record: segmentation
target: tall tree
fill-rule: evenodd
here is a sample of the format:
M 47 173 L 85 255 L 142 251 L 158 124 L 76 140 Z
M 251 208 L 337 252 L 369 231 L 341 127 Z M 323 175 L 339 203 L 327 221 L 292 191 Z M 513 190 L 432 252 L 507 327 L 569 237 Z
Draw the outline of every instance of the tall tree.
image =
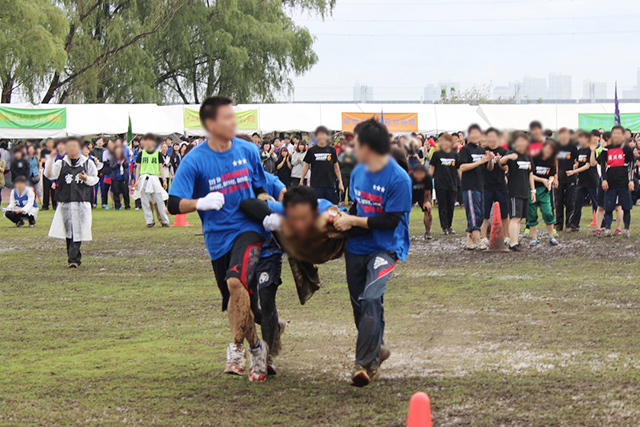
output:
M 276 93 L 291 90 L 291 74 L 300 74 L 310 69 L 318 60 L 312 49 L 313 38 L 305 27 L 296 26 L 287 13 L 294 7 L 324 16 L 331 11 L 335 4 L 335 0 L 288 0 L 284 1 L 262 0 L 189 0 L 189 4 L 178 12 L 164 32 L 156 34 L 149 39 L 151 50 L 156 52 L 157 85 L 168 100 L 177 100 L 187 103 L 199 103 L 207 94 L 220 93 L 233 97 L 237 102 L 272 101 Z
M 58 0 L 67 14 L 70 23 L 64 46 L 68 59 L 63 71 L 56 70 L 52 72 L 44 87 L 43 104 L 55 100 L 62 102 L 70 100 L 80 102 L 105 102 L 144 101 L 154 98 L 155 90 L 149 87 L 149 82 L 155 83 L 148 70 L 153 54 L 145 49 L 145 38 L 158 32 L 167 26 L 173 16 L 188 0 Z
M 0 102 L 5 103 L 11 102 L 13 94 L 19 90 L 27 94 L 31 93 L 51 71 L 61 71 L 67 59 L 67 55 L 64 49 L 64 39 L 69 27 L 64 13 L 49 0 L 0 0 L 0 62 L 0 82 L 2 90 Z

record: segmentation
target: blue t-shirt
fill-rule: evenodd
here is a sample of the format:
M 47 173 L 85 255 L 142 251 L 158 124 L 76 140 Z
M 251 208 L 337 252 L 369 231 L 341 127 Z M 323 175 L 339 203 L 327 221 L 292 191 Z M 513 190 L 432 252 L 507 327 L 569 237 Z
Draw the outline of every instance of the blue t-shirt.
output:
M 266 193 L 277 200 L 279 197 L 281 192 L 286 186 L 279 180 L 277 176 L 270 174 L 266 174 L 266 185 L 263 187 Z M 270 231 L 264 230 L 265 241 L 262 246 L 261 253 L 261 258 L 266 258 L 275 254 L 283 254 L 282 250 L 274 240 Z
M 218 211 L 198 211 L 203 225 L 206 246 L 212 260 L 218 259 L 230 251 L 237 236 L 243 232 L 252 231 L 262 234 L 264 230 L 262 225 L 249 220 L 239 209 L 240 203 L 246 199 L 255 198 L 253 188 L 266 187 L 266 177 L 255 145 L 234 137 L 230 150 L 218 152 L 211 149 L 206 142 L 196 146 L 184 158 L 173 180 L 169 195 L 181 198 L 192 199 L 202 198 L 211 192 L 219 192 L 225 195 L 224 207 Z
M 349 193 L 357 205 L 357 215 L 361 217 L 372 217 L 387 212 L 403 212 L 401 221 L 394 230 L 372 230 L 367 235 L 348 239 L 346 250 L 354 254 L 365 255 L 383 251 L 395 251 L 399 259 L 406 260 L 410 246 L 409 223 L 409 216 L 412 204 L 412 190 L 411 181 L 406 171 L 399 166 L 395 160 L 389 158 L 388 164 L 380 171 L 373 173 L 367 171 L 364 164 L 357 165 L 352 172 Z

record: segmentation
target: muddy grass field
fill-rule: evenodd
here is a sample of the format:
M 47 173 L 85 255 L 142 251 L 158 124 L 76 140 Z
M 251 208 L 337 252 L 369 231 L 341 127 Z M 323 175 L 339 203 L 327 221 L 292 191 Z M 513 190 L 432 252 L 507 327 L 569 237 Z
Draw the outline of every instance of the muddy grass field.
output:
M 640 300 L 638 262 L 639 226 L 632 228 L 632 240 L 592 238 L 586 221 L 580 234 L 561 234 L 559 247 L 544 245 L 518 253 L 463 252 L 464 211 L 456 210 L 456 236 L 439 236 L 427 243 L 422 240 L 421 212 L 412 212 L 413 244 L 409 261 L 396 269 L 386 297 L 386 339 L 393 352 L 378 383 L 364 389 L 353 389 L 348 381 L 356 335 L 345 280 L 344 263 L 338 260 L 320 268 L 324 286 L 304 308 L 298 304 L 289 271 L 279 294 L 280 316 L 288 321 L 278 375 L 262 385 L 222 374 L 229 334 L 226 314 L 220 313 L 220 298 L 199 232 L 199 220 L 190 214 L 191 228 L 145 229 L 141 211 L 94 211 L 94 242 L 83 245 L 84 263 L 79 270 L 67 270 L 63 242 L 45 238 L 53 213 L 42 211 L 35 229 L 14 229 L 3 217 L 0 226 L 0 426 L 117 426 L 404 426 L 409 397 L 418 390 L 431 395 L 435 426 L 640 426 Z

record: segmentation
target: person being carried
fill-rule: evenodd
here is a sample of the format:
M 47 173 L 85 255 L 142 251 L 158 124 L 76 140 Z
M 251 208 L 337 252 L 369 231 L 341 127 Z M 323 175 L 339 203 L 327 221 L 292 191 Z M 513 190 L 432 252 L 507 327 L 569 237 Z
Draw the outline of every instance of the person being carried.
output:
M 81 154 L 82 143 L 78 138 L 70 137 L 65 142 L 66 155 L 61 160 L 56 160 L 57 150 L 53 150 L 50 157 L 45 164 L 45 176 L 52 181 L 56 180 L 58 184 L 55 194 L 57 201 L 57 206 L 49 232 L 49 237 L 65 239 L 67 248 L 68 264 L 69 268 L 78 268 L 82 262 L 81 245 L 82 241 L 91 241 L 93 188 L 99 181 L 96 165 Z
M 139 153 L 136 162 L 136 171 L 135 188 L 140 193 L 141 204 L 147 227 L 150 228 L 155 226 L 153 209 L 154 205 L 158 218 L 161 223 L 162 227 L 169 227 L 169 220 L 166 212 L 164 203 L 167 186 L 165 171 L 162 161 L 162 153 L 155 149 L 156 137 L 151 134 L 146 134 L 141 141 L 143 149 Z
M 350 190 L 355 202 L 349 215 L 343 214 L 335 218 L 334 225 L 337 230 L 346 232 L 355 227 L 371 230 L 366 234 L 349 238 L 345 252 L 347 281 L 358 335 L 356 346 L 355 366 L 352 375 L 352 385 L 360 387 L 365 386 L 380 376 L 380 364 L 390 355 L 383 347 L 384 317 L 383 299 L 388 281 L 396 265 L 397 260 L 406 260 L 410 246 L 409 219 L 412 204 L 411 181 L 408 175 L 389 154 L 391 150 L 388 131 L 385 125 L 372 119 L 356 125 L 355 151 L 358 162 L 351 175 Z
M 244 341 L 248 341 L 250 357 L 249 380 L 254 381 L 265 381 L 267 377 L 267 360 L 269 352 L 267 343 L 258 338 L 254 315 L 251 308 L 250 284 L 253 279 L 260 256 L 264 230 L 262 226 L 253 222 L 239 210 L 241 202 L 264 192 L 266 177 L 255 145 L 236 137 L 236 118 L 231 99 L 220 96 L 206 98 L 200 109 L 200 120 L 209 135 L 209 139 L 193 148 L 183 159 L 174 178 L 170 193 L 168 207 L 171 214 L 198 212 L 202 222 L 205 243 L 211 260 L 215 278 L 222 295 L 222 310 L 228 310 L 233 342 L 228 346 L 225 373 L 243 375 L 245 371 L 245 356 Z
M 4 210 L 4 216 L 12 222 L 18 227 L 24 226 L 26 220 L 30 227 L 35 227 L 38 209 L 35 192 L 33 188 L 26 186 L 26 178 L 23 176 L 17 176 L 13 182 L 14 186 L 10 194 L 10 203 Z

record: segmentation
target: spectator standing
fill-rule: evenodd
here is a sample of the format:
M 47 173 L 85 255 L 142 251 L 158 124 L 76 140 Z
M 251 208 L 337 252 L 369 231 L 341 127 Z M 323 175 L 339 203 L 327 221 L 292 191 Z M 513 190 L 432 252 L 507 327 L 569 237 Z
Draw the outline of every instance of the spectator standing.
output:
M 304 178 L 302 174 L 304 167 L 304 160 L 306 153 L 306 145 L 303 141 L 299 141 L 295 146 L 295 149 L 291 156 L 292 170 L 291 175 L 292 179 L 291 182 L 291 186 L 304 185 Z
M 276 170 L 276 162 L 278 158 L 277 154 L 274 152 L 274 148 L 269 140 L 265 140 L 262 144 L 262 146 L 259 151 L 261 161 L 265 172 L 274 174 Z
M 288 150 L 287 146 L 281 146 L 280 153 L 276 162 L 276 174 L 280 180 L 287 188 L 291 186 L 291 177 L 292 169 L 291 156 Z
M 354 152 L 353 151 L 353 139 L 349 139 L 345 141 L 343 150 L 338 156 L 338 160 L 340 165 L 340 169 L 345 189 L 340 202 L 346 203 L 349 196 L 352 196 L 347 194 L 350 184 L 350 180 L 351 174 L 353 170 L 357 164 L 357 160 Z
M 335 185 L 337 177 L 339 191 L 344 193 L 344 186 L 342 178 L 335 148 L 328 144 L 329 132 L 326 127 L 321 126 L 316 129 L 315 134 L 317 140 L 317 144 L 308 150 L 305 156 L 305 164 L 303 168 L 302 176 L 304 177 L 309 169 L 311 171 L 310 186 L 314 188 L 319 198 L 323 198 L 337 205 L 337 199 Z M 303 185 L 302 178 L 299 185 Z

